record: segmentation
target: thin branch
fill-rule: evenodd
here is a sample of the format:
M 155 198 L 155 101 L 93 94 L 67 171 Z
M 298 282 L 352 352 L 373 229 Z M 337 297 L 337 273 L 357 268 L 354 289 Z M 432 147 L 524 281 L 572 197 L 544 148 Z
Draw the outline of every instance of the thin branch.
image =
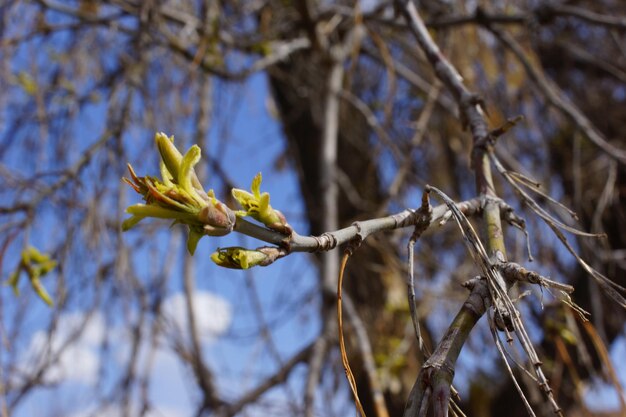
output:
M 211 410 L 222 403 L 217 392 L 213 379 L 213 374 L 204 360 L 202 353 L 202 348 L 198 331 L 196 316 L 195 300 L 193 295 L 195 291 L 195 273 L 194 269 L 193 258 L 185 250 L 183 264 L 183 282 L 187 320 L 187 328 L 191 345 L 190 354 L 190 363 L 191 367 L 203 396 L 201 409 Z
M 382 231 L 386 231 L 415 226 L 425 227 L 425 233 L 437 226 L 441 226 L 447 222 L 452 215 L 446 203 L 433 208 L 431 216 L 427 219 L 420 210 L 407 209 L 396 214 L 379 218 L 356 222 L 352 225 L 341 229 L 324 233 L 318 236 L 304 236 L 294 233 L 288 236 L 253 223 L 243 218 L 238 218 L 233 230 L 251 237 L 285 248 L 287 253 L 296 252 L 316 252 L 332 250 L 339 245 L 352 241 L 359 235 L 363 240 L 370 235 Z M 456 204 L 457 209 L 468 217 L 482 213 L 479 198 L 465 201 Z
M 428 93 L 427 100 L 415 124 L 415 133 L 410 143 L 411 148 L 407 153 L 398 169 L 396 174 L 389 187 L 389 191 L 384 202 L 380 204 L 381 210 L 385 208 L 388 202 L 398 194 L 414 162 L 412 155 L 414 149 L 417 149 L 421 143 L 426 133 L 426 129 L 433 113 L 435 103 L 440 96 L 441 83 L 437 81 L 433 84 Z
M 530 283 L 539 285 L 546 288 L 552 288 L 569 293 L 567 294 L 574 292 L 574 287 L 551 280 L 533 271 L 528 270 L 517 263 L 511 262 L 505 262 L 497 266 L 505 277 L 510 280 Z
M 365 102 L 349 91 L 344 89 L 345 90 L 340 91 L 340 97 L 353 106 L 358 111 L 362 114 L 368 124 L 377 135 L 383 144 L 389 147 L 396 160 L 401 160 L 403 154 L 394 141 L 387 133 L 385 129 L 381 125 L 374 113 Z
M 546 213 L 519 184 L 507 175 L 508 171 L 504 168 L 494 153 L 491 153 L 491 158 L 496 168 L 516 191 L 524 203 L 537 213 L 542 220 L 551 228 L 556 236 L 584 270 L 595 279 L 599 286 L 622 307 L 626 309 L 626 289 L 608 278 L 593 268 L 577 254 L 573 247 L 571 246 L 566 237 L 560 229 L 559 223 L 554 221 L 553 217 Z
M 420 75 L 401 62 L 397 61 L 394 64 L 393 69 L 395 73 L 411 85 L 426 94 L 427 94 L 432 90 L 433 83 L 426 80 Z M 449 96 L 443 95 L 438 95 L 436 102 L 440 107 L 444 109 L 450 114 L 457 115 L 458 113 L 455 103 Z M 380 53 L 367 45 L 362 45 L 362 53 L 367 56 L 368 56 L 384 65 L 385 65 L 385 61 Z
M 352 300 L 347 293 L 344 296 L 344 304 L 348 318 L 355 331 L 357 342 L 357 347 L 359 348 L 363 362 L 365 372 L 367 376 L 373 403 L 378 417 L 389 417 L 389 413 L 386 406 L 384 397 L 376 368 L 372 347 L 366 330 L 365 325 L 359 316 Z
M 416 241 L 423 233 L 427 226 L 428 225 L 420 227 L 416 226 L 409 240 L 408 247 L 408 254 L 409 274 L 407 282 L 408 288 L 409 308 L 412 321 L 419 348 L 420 351 L 426 354 L 423 340 L 420 329 L 419 322 L 417 315 L 417 310 L 415 290 L 414 265 L 414 246 Z M 422 199 L 422 204 L 420 209 L 427 217 L 429 222 L 432 215 L 432 207 L 430 204 L 429 193 L 424 191 Z
M 536 417 L 534 411 L 528 401 L 513 372 L 509 363 L 506 355 L 505 350 L 499 337 L 496 330 L 496 327 L 493 322 L 494 320 L 490 318 L 489 324 L 491 332 L 497 348 L 510 376 L 515 387 L 530 417 Z
M 345 372 L 354 400 L 358 412 L 361 417 L 366 417 L 366 415 L 360 400 L 355 379 L 349 363 L 345 346 L 343 326 L 343 312 L 342 303 L 343 299 L 342 288 L 343 278 L 347 261 L 352 253 L 352 249 L 347 249 L 342 257 L 337 285 L 337 301 L 336 305 L 337 311 L 337 320 L 339 344 L 342 362 Z
M 265 341 L 269 354 L 273 359 L 277 366 L 284 367 L 284 362 L 274 340 L 270 327 L 266 320 L 264 311 L 255 282 L 253 271 L 247 270 L 245 276 L 246 285 L 252 306 L 253 314 L 258 322 L 260 338 Z M 293 414 L 297 414 L 297 402 L 296 397 L 288 385 L 284 386 L 284 389 Z
M 541 5 L 537 12 L 544 16 L 544 15 L 565 16 L 573 17 L 594 25 L 604 26 L 609 28 L 622 29 L 626 29 L 626 18 L 622 16 L 614 16 L 601 14 L 575 6 L 565 5 L 559 5 L 547 3 Z
M 618 161 L 623 164 L 626 163 L 626 150 L 618 148 L 606 140 L 603 135 L 584 114 L 576 105 L 567 99 L 565 94 L 555 83 L 550 80 L 528 60 L 521 46 L 513 37 L 509 34 L 491 26 L 486 26 L 501 42 L 508 49 L 513 53 L 525 69 L 527 73 L 540 91 L 552 105 L 564 114 L 584 133 L 587 138 L 610 157 Z
M 308 363 L 308 373 L 305 384 L 304 403 L 304 413 L 305 417 L 315 417 L 314 406 L 316 390 L 320 380 L 325 358 L 328 352 L 329 346 L 336 332 L 336 322 L 333 317 L 332 310 L 327 309 L 322 316 L 322 326 L 323 332 L 313 344 L 311 357 Z
M 404 16 L 417 42 L 433 68 L 437 76 L 449 90 L 459 105 L 464 123 L 469 125 L 476 146 L 482 146 L 488 135 L 487 125 L 480 104 L 480 99 L 464 85 L 462 77 L 453 65 L 447 60 L 431 37 L 427 28 L 418 13 L 413 2 L 401 0 L 395 1 Z M 477 168 L 477 175 L 484 175 Z M 481 183 L 481 187 L 487 185 Z
M 292 370 L 299 364 L 311 358 L 314 349 L 315 343 L 311 343 L 302 349 L 285 362 L 283 366 L 253 389 L 244 394 L 236 402 L 226 406 L 217 412 L 218 417 L 232 417 L 239 413 L 245 406 L 258 400 L 264 393 L 287 380 Z

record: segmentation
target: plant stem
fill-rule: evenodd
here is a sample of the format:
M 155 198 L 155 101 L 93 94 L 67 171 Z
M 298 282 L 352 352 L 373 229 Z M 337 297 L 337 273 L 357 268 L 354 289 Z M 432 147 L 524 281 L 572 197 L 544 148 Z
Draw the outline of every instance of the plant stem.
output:
M 447 416 L 448 405 L 450 396 L 450 388 L 452 383 L 456 361 L 465 342 L 474 326 L 486 311 L 489 301 L 489 290 L 484 279 L 473 279 L 466 285 L 471 288 L 471 292 L 454 319 L 436 349 L 423 366 L 410 394 L 403 417 L 423 417 L 428 407 L 427 401 L 432 400 L 434 417 Z

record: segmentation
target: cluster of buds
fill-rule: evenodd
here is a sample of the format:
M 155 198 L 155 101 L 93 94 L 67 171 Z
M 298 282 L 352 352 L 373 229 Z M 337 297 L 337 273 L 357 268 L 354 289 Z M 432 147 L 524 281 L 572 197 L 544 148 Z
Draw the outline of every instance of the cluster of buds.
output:
M 205 192 L 197 177 L 194 167 L 199 161 L 201 157 L 201 151 L 197 145 L 193 145 L 183 156 L 174 145 L 174 138 L 158 132 L 154 138 L 161 157 L 160 165 L 161 179 L 149 176 L 138 177 L 129 163 L 128 167 L 131 179 L 123 178 L 135 191 L 143 196 L 145 204 L 138 204 L 128 207 L 126 211 L 132 216 L 125 220 L 122 226 L 124 231 L 130 229 L 140 221 L 147 217 L 170 219 L 174 220 L 174 224 L 184 224 L 188 226 L 189 232 L 187 247 L 190 253 L 194 253 L 198 242 L 202 236 L 224 236 L 233 230 L 236 218 L 234 212 L 221 202 L 215 198 L 213 190 Z
M 125 232 L 147 217 L 170 219 L 176 224 L 185 224 L 189 230 L 187 245 L 189 252 L 193 254 L 201 237 L 206 236 L 223 236 L 233 231 L 237 217 L 250 216 L 270 229 L 288 235 L 292 235 L 292 230 L 281 212 L 271 207 L 269 193 L 260 191 L 262 178 L 260 173 L 255 176 L 252 182 L 250 192 L 239 189 L 233 189 L 232 194 L 244 210 L 234 211 L 215 198 L 213 190 L 205 192 L 193 167 L 200 161 L 201 153 L 199 146 L 193 145 L 183 156 L 174 145 L 174 138 L 158 132 L 154 138 L 161 157 L 160 165 L 161 179 L 149 176 L 138 177 L 129 163 L 130 179 L 124 177 L 124 181 L 143 197 L 145 203 L 132 205 L 125 210 L 132 216 L 123 222 L 122 228 Z M 264 247 L 253 250 L 237 247 L 220 248 L 210 257 L 216 264 L 223 267 L 238 269 L 247 269 L 254 266 L 267 266 L 286 253 L 282 248 Z
M 268 192 L 261 193 L 260 190 L 262 179 L 261 173 L 258 173 L 251 182 L 251 192 L 235 188 L 232 190 L 232 194 L 244 210 L 235 213 L 239 216 L 249 216 L 262 223 L 267 227 L 273 230 L 289 235 L 292 233 L 292 229 L 287 222 L 284 215 L 278 210 L 272 208 L 270 204 L 270 197 Z
M 52 306 L 53 302 L 45 288 L 41 283 L 40 279 L 54 269 L 58 263 L 48 255 L 40 252 L 35 248 L 30 246 L 21 252 L 21 259 L 15 271 L 8 278 L 7 284 L 11 286 L 15 294 L 19 296 L 19 280 L 22 272 L 26 273 L 33 289 L 36 293 L 47 305 Z

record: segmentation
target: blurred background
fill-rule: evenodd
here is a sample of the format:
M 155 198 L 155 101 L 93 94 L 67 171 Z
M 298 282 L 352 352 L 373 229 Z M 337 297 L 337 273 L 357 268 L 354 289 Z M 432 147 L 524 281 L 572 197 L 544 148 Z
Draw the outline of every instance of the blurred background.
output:
M 248 188 L 256 172 L 263 172 L 263 189 L 299 234 L 315 234 L 419 206 L 423 186 L 431 183 L 459 202 L 477 196 L 470 164 L 471 135 L 462 128 L 455 99 L 442 86 L 390 1 L 180 0 L 4 0 L 0 8 L 0 278 L 7 284 L 17 272 L 19 297 L 8 284 L 0 288 L 0 416 L 353 416 L 354 408 L 338 350 L 332 275 L 319 255 L 293 254 L 268 267 L 236 272 L 216 267 L 208 257 L 218 246 L 257 247 L 263 243 L 241 235 L 202 238 L 193 258 L 186 253 L 186 230 L 163 221 L 144 221 L 127 233 L 120 232 L 125 208 L 141 200 L 123 181 L 129 161 L 140 176 L 159 174 L 154 135 L 158 130 L 174 136 L 180 150 L 198 144 L 204 153 L 197 170 L 204 186 L 235 209 L 230 188 Z M 626 160 L 621 153 L 626 146 L 626 4 L 621 1 L 431 1 L 419 1 L 418 9 L 442 51 L 459 70 L 469 88 L 482 96 L 492 129 L 519 114 L 525 119 L 497 142 L 496 153 L 508 168 L 538 180 L 547 194 L 578 213 L 579 222 L 541 196 L 537 199 L 549 211 L 583 230 L 608 234 L 604 240 L 566 234 L 569 242 L 589 264 L 622 286 L 626 285 Z M 508 258 L 555 280 L 575 285 L 574 301 L 591 313 L 590 323 L 584 325 L 570 309 L 536 288 L 518 303 L 559 404 L 570 417 L 626 414 L 625 311 L 595 284 L 546 225 L 496 176 L 497 193 L 525 219 L 534 262 L 530 263 L 524 233 L 506 228 Z M 389 415 L 400 415 L 424 358 L 417 348 L 406 301 L 406 246 L 411 230 L 399 230 L 370 237 L 350 260 L 343 286 L 355 305 L 346 314 L 347 347 L 365 410 L 374 416 L 373 389 L 383 392 Z M 448 225 L 421 239 L 416 247 L 418 313 L 427 345 L 433 348 L 468 294 L 460 284 L 478 273 L 455 226 Z M 497 351 L 485 320 L 481 321 L 464 347 L 454 378 L 467 416 L 527 415 Z M 57 265 L 40 279 L 54 303 L 51 308 L 34 292 L 22 253 L 32 246 Z M 548 415 L 536 384 L 518 374 L 537 415 Z M 334 135 L 337 159 L 329 158 L 322 144 Z M 374 381 L 366 365 L 375 363 Z

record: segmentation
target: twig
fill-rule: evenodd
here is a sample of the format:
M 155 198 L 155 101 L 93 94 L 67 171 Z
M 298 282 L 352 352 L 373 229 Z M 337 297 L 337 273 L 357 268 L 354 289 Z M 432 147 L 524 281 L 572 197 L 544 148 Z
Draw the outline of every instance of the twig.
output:
M 183 282 L 187 320 L 187 324 L 191 345 L 189 354 L 190 356 L 190 364 L 203 396 L 202 408 L 207 409 L 214 409 L 217 405 L 221 404 L 213 379 L 213 374 L 206 363 L 202 355 L 202 348 L 196 322 L 196 315 L 195 300 L 193 295 L 195 290 L 195 277 L 193 258 L 187 253 L 185 253 L 183 263 Z
M 550 288 L 554 288 L 571 294 L 574 290 L 574 287 L 551 280 L 542 276 L 534 271 L 530 271 L 518 264 L 513 262 L 506 262 L 498 265 L 497 266 L 505 277 L 509 279 L 509 280 L 525 282 L 533 284 L 537 284 L 543 287 Z
M 567 5 L 557 5 L 548 3 L 544 3 L 537 11 L 543 15 L 550 14 L 557 16 L 567 16 L 574 17 L 592 24 L 611 28 L 622 29 L 626 29 L 626 18 L 619 16 L 612 16 L 596 13 L 579 7 Z
M 314 410 L 315 397 L 317 386 L 320 380 L 323 366 L 326 355 L 333 336 L 336 331 L 336 323 L 333 317 L 332 311 L 323 311 L 322 329 L 322 333 L 318 339 L 314 342 L 312 349 L 311 357 L 308 363 L 308 373 L 305 384 L 304 403 L 304 413 L 305 417 L 312 417 L 315 415 Z
M 343 295 L 345 309 L 348 318 L 355 331 L 357 342 L 357 347 L 359 348 L 365 372 L 368 379 L 370 391 L 377 417 L 389 417 L 389 413 L 386 406 L 384 397 L 375 364 L 374 356 L 372 351 L 372 347 L 366 330 L 365 325 L 359 316 L 352 300 L 348 294 Z
M 523 66 L 533 82 L 537 85 L 538 89 L 547 99 L 550 103 L 568 117 L 585 135 L 590 140 L 610 157 L 622 163 L 626 163 L 626 151 L 615 146 L 608 142 L 600 132 L 575 104 L 568 100 L 565 95 L 555 83 L 549 80 L 535 66 L 530 63 L 521 47 L 509 34 L 491 26 L 486 26 L 501 42 L 505 46 L 513 53 Z
M 358 235 L 362 240 L 372 234 L 387 230 L 416 226 L 425 227 L 425 232 L 432 228 L 445 224 L 451 218 L 451 213 L 446 203 L 433 208 L 430 220 L 426 219 L 413 209 L 407 209 L 393 215 L 353 223 L 353 225 L 337 230 L 324 233 L 319 236 L 302 236 L 294 232 L 290 237 L 258 225 L 243 218 L 238 218 L 233 230 L 271 244 L 277 245 L 285 249 L 287 253 L 298 252 L 316 252 L 332 250 L 339 245 L 352 241 Z M 454 204 L 458 210 L 468 216 L 473 216 L 482 213 L 482 208 L 478 199 L 473 199 Z
M 417 310 L 416 302 L 414 278 L 414 247 L 415 243 L 423 233 L 427 226 L 416 226 L 408 243 L 408 254 L 409 274 L 407 282 L 408 286 L 409 305 L 410 313 L 420 352 L 424 352 L 424 344 L 419 325 L 419 321 L 416 310 Z M 425 191 L 422 198 L 422 203 L 420 210 L 429 223 L 432 215 L 432 207 L 430 204 L 429 193 Z
M 434 107 L 436 100 L 440 97 L 441 83 L 437 80 L 429 90 L 426 103 L 425 103 L 415 124 L 415 133 L 410 143 L 410 147 L 389 187 L 389 191 L 384 202 L 380 204 L 381 210 L 386 207 L 387 203 L 398 194 L 410 169 L 414 163 L 413 156 L 413 150 L 418 148 L 426 133 L 426 129 L 433 113 Z
M 560 222 L 556 221 L 539 206 L 511 177 L 507 175 L 507 171 L 502 165 L 493 152 L 491 158 L 496 168 L 504 177 L 520 196 L 525 203 L 538 214 L 543 221 L 549 226 L 557 237 L 585 271 L 593 277 L 601 288 L 622 307 L 626 309 L 626 289 L 608 278 L 593 268 L 583 260 L 569 243 L 566 237 L 559 227 Z
M 349 385 L 354 399 L 355 405 L 361 417 L 366 417 L 365 411 L 364 411 L 359 397 L 355 379 L 350 366 L 345 346 L 343 326 L 342 293 L 342 287 L 344 272 L 348 259 L 352 252 L 351 250 L 346 250 L 342 258 L 337 283 L 337 319 L 339 344 L 342 362 Z
M 584 322 L 583 327 L 590 338 L 602 362 L 605 366 L 609 379 L 615 388 L 617 392 L 622 411 L 626 411 L 626 394 L 621 384 L 614 367 L 613 366 L 606 346 L 595 328 L 591 322 Z
M 514 375 L 510 365 L 507 359 L 504 348 L 496 330 L 496 326 L 494 325 L 494 321 L 490 316 L 489 325 L 491 332 L 497 348 L 510 376 L 513 383 L 528 413 L 532 417 L 536 417 L 535 413 L 525 396 L 523 391 Z
M 253 389 L 242 395 L 235 403 L 227 405 L 221 410 L 216 413 L 220 417 L 231 417 L 237 414 L 247 405 L 257 400 L 263 394 L 277 385 L 283 383 L 289 376 L 295 366 L 311 358 L 314 349 L 315 343 L 311 343 L 302 349 L 285 362 L 282 367 Z

